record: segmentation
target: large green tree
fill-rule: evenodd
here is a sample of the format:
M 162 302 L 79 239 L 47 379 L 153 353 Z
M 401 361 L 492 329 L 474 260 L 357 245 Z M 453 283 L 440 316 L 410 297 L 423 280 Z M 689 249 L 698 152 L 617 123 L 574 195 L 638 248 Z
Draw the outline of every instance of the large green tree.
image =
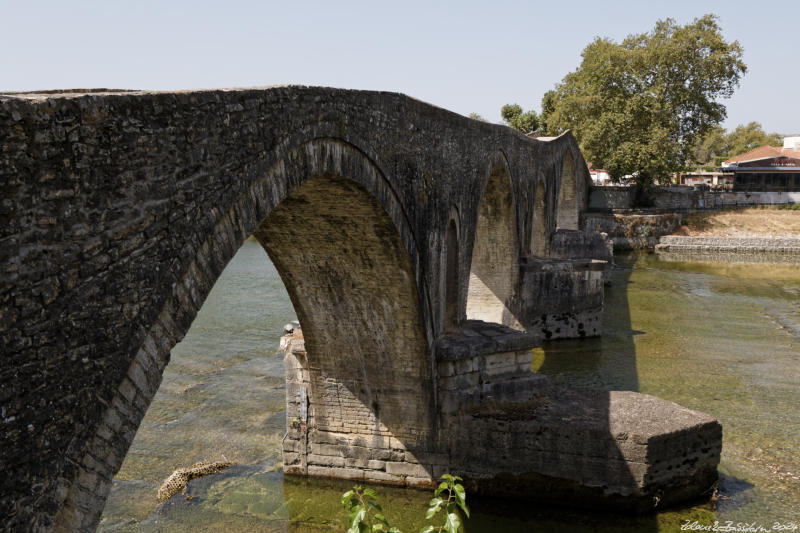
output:
M 615 180 L 626 175 L 634 175 L 638 183 L 647 186 L 653 183 L 668 181 L 670 175 L 691 160 L 696 141 L 726 117 L 725 107 L 716 100 L 731 96 L 746 68 L 742 60 L 742 49 L 737 41 L 725 42 L 715 15 L 705 15 L 682 27 L 671 19 L 658 21 L 652 31 L 628 36 L 621 44 L 605 38 L 597 38 L 582 51 L 582 63 L 543 98 L 542 120 L 549 134 L 558 134 L 568 129 L 572 130 L 586 157 L 598 168 L 605 168 Z

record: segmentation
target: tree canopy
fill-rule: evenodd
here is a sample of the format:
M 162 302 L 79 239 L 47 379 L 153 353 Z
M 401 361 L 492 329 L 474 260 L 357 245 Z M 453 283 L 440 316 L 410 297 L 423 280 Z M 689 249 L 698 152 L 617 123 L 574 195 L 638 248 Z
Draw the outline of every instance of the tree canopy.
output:
M 539 118 L 536 112 L 532 110 L 527 111 L 523 111 L 522 107 L 517 104 L 506 104 L 501 109 L 501 116 L 508 126 L 524 133 L 528 133 L 537 129 L 539 125 Z
M 722 161 L 765 145 L 778 146 L 782 145 L 782 136 L 777 133 L 766 134 L 759 122 L 751 122 L 746 125 L 740 125 L 728 134 L 721 126 L 715 126 L 705 135 L 697 141 L 693 151 L 693 160 L 698 163 L 719 165 Z
M 726 117 L 725 106 L 715 100 L 732 96 L 746 70 L 739 41 L 726 42 L 721 34 L 716 16 L 708 14 L 682 27 L 671 19 L 658 21 L 651 32 L 631 35 L 620 43 L 598 37 L 583 50 L 581 64 L 543 97 L 541 121 L 549 134 L 559 134 L 571 128 L 588 161 L 609 172 L 613 179 L 632 174 L 641 185 L 668 181 L 670 174 L 691 161 L 696 142 Z

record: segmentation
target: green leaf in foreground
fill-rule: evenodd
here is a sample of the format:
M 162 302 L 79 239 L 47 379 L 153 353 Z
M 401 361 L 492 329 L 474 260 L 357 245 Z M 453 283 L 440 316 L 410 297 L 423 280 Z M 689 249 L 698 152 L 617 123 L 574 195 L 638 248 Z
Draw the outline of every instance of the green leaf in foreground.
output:
M 464 487 L 457 482 L 463 480 L 459 477 L 445 474 L 440 478 L 440 482 L 435 491 L 435 497 L 430 500 L 425 519 L 430 520 L 436 516 L 441 510 L 445 511 L 443 521 L 440 526 L 428 525 L 422 529 L 420 533 L 459 533 L 463 531 L 462 520 L 459 510 L 469 519 L 469 510 L 466 504 L 466 492 Z M 353 489 L 344 493 L 341 500 L 342 506 L 349 511 L 350 523 L 347 533 L 385 532 L 392 533 L 402 533 L 398 528 L 391 526 L 383 512 L 381 505 L 377 501 L 379 496 L 375 490 L 357 485 Z

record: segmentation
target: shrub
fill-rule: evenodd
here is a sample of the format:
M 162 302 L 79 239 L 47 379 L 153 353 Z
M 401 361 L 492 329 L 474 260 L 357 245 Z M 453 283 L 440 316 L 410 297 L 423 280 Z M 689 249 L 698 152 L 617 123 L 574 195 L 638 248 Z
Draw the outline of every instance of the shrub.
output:
M 469 510 L 466 504 L 466 493 L 464 487 L 458 482 L 463 480 L 459 477 L 445 474 L 440 479 L 440 483 L 434 492 L 434 498 L 430 500 L 425 520 L 431 520 L 442 511 L 443 522 L 438 526 L 429 525 L 422 529 L 421 533 L 457 533 L 463 531 L 461 513 L 469 518 Z M 342 506 L 349 511 L 350 526 L 346 533 L 363 533 L 373 531 L 378 531 L 392 533 L 402 533 L 398 528 L 391 526 L 386 518 L 378 501 L 378 495 L 373 489 L 355 485 L 353 489 L 344 493 L 342 497 Z

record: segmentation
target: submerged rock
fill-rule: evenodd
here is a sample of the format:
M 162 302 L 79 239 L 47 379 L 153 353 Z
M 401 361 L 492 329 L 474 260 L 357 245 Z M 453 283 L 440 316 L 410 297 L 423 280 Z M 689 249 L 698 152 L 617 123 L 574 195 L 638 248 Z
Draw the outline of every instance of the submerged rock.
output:
M 157 497 L 159 502 L 165 502 L 173 495 L 185 489 L 189 480 L 203 476 L 217 473 L 226 468 L 233 465 L 233 462 L 223 461 L 221 462 L 199 462 L 191 466 L 177 469 L 166 479 L 158 490 Z

